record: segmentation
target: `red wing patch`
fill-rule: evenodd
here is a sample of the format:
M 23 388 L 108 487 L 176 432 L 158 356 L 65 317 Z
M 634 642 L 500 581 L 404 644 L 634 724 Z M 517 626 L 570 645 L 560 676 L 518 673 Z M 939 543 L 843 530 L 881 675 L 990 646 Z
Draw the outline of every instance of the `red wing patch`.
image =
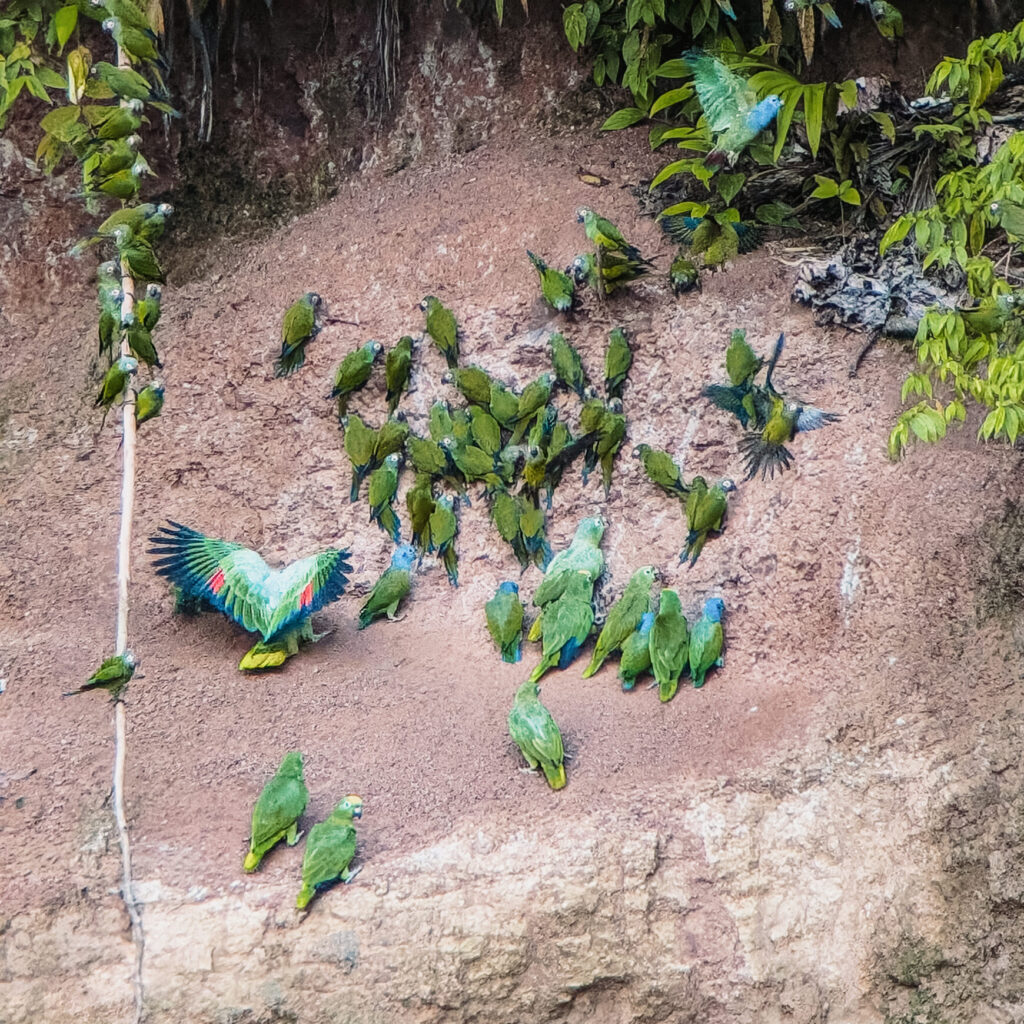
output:
M 312 602 L 313 594 L 313 585 L 311 581 L 303 590 L 300 596 L 300 607 L 304 608 L 309 606 Z
M 223 570 L 218 567 L 216 571 L 209 577 L 207 583 L 214 595 L 218 594 L 223 587 L 225 582 L 225 578 Z

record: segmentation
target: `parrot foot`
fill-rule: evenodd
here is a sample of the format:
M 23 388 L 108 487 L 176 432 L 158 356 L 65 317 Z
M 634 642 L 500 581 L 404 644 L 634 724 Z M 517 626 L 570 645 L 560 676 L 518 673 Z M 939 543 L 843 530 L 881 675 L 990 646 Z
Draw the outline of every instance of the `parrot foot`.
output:
M 651 682 L 647 687 L 648 690 L 658 687 L 659 683 L 655 680 L 656 681 Z
M 537 767 L 530 767 L 520 768 L 519 770 L 521 773 L 535 775 L 539 772 L 539 766 Z
M 724 667 L 724 656 L 720 656 L 714 663 L 716 667 L 720 668 Z
M 387 620 L 391 622 L 399 622 L 403 620 L 406 616 L 405 614 L 399 615 L 388 613 L 387 616 Z
M 347 877 L 343 877 L 342 880 L 345 885 L 350 884 L 362 870 L 362 864 L 360 866 L 348 872 Z
M 330 635 L 334 631 L 329 629 L 319 633 L 311 632 L 303 638 L 310 643 L 316 643 Z

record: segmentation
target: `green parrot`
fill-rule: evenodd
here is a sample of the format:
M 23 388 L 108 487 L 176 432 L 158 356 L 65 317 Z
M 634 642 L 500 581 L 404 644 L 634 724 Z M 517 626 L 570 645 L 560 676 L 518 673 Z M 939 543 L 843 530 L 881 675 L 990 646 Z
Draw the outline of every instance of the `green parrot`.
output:
M 322 638 L 303 628 L 321 608 L 336 600 L 344 593 L 350 569 L 347 549 L 331 548 L 295 561 L 279 570 L 272 570 L 258 553 L 240 544 L 208 537 L 198 531 L 170 520 L 150 538 L 149 553 L 158 556 L 152 560 L 157 573 L 170 579 L 181 591 L 184 597 L 201 599 L 231 618 L 250 632 L 258 633 L 264 642 L 283 639 L 291 643 L 297 630 L 303 639 L 314 641 Z
M 485 614 L 487 626 L 491 636 L 501 653 L 503 662 L 518 663 L 521 659 L 521 642 L 524 608 L 519 598 L 519 588 L 515 582 L 505 581 L 499 585 L 496 593 L 485 605 Z
M 669 272 L 669 282 L 674 295 L 678 296 L 696 288 L 700 289 L 700 280 L 699 271 L 695 263 L 680 251 L 673 260 Z
M 510 430 L 514 427 L 519 412 L 519 397 L 502 383 L 496 379 L 492 379 L 491 383 L 489 409 L 491 414 L 503 428 Z
M 100 390 L 94 404 L 97 408 L 102 406 L 104 410 L 102 425 L 111 407 L 122 396 L 138 366 L 138 361 L 130 356 L 121 356 L 107 371 L 103 379 Z
M 445 359 L 450 370 L 458 365 L 459 354 L 458 327 L 453 313 L 434 296 L 426 296 L 420 304 L 420 308 L 425 312 L 426 330 L 434 343 Z
M 879 33 L 884 38 L 893 42 L 903 35 L 903 18 L 899 10 L 886 0 L 857 0 L 857 2 L 865 4 L 869 10 Z
M 605 357 L 605 383 L 606 393 L 609 398 L 616 397 L 620 398 L 633 361 L 633 356 L 626 331 L 622 327 L 617 327 L 610 332 Z
M 989 211 L 1003 230 L 1016 239 L 1024 240 L 1024 206 L 1007 200 L 992 202 L 989 206 Z
M 342 422 L 344 429 L 344 447 L 353 471 L 350 492 L 350 502 L 354 503 L 358 500 L 361 483 L 371 471 L 373 467 L 375 450 L 378 436 L 377 431 L 367 425 L 358 415 L 353 413 L 346 416 Z
M 411 336 L 407 335 L 401 337 L 394 347 L 387 352 L 385 363 L 386 396 L 389 417 L 394 414 L 403 393 L 408 391 L 410 379 L 414 342 Z
M 601 251 L 599 267 L 597 255 L 590 253 L 578 255 L 567 269 L 566 273 L 571 273 L 578 285 L 585 285 L 591 288 L 601 297 L 611 295 L 617 290 L 650 273 L 652 265 L 649 261 L 633 259 L 615 252 Z
M 628 258 L 634 260 L 640 259 L 640 252 L 636 247 L 628 243 L 620 231 L 613 223 L 597 214 L 589 208 L 581 207 L 576 212 L 577 222 L 582 223 L 587 237 L 597 248 L 599 252 L 603 250 L 622 253 Z
M 736 489 L 731 480 L 723 479 L 709 488 L 704 478 L 696 475 L 691 483 L 684 508 L 688 532 L 685 545 L 680 557 L 680 563 L 689 558 L 691 568 L 696 562 L 710 533 L 719 533 L 723 531 L 727 508 L 727 494 Z
M 541 608 L 561 595 L 569 578 L 577 572 L 583 572 L 592 585 L 604 570 L 604 556 L 600 546 L 606 525 L 602 516 L 586 517 L 578 524 L 572 541 L 568 547 L 555 555 L 549 564 L 533 598 L 534 605 Z M 529 639 L 539 639 L 539 629 L 536 635 Z
M 281 330 L 281 354 L 275 362 L 275 377 L 287 377 L 299 369 L 305 363 L 305 348 L 307 343 L 318 335 L 321 329 L 318 319 L 323 300 L 316 292 L 308 292 L 292 304 L 284 314 Z
M 338 400 L 338 414 L 339 420 L 346 415 L 349 396 L 363 387 L 370 378 L 375 361 L 384 348 L 379 341 L 371 340 L 364 345 L 346 355 L 336 370 L 333 387 L 329 396 Z
M 653 448 L 644 442 L 633 448 L 633 457 L 640 458 L 644 470 L 649 480 L 671 497 L 685 498 L 689 491 L 689 487 L 684 481 L 681 469 L 667 452 Z
M 545 529 L 546 520 L 544 510 L 523 495 L 517 495 L 516 500 L 519 513 L 519 535 L 528 559 L 533 561 L 539 568 L 544 569 L 550 561 L 552 556 Z
M 130 167 L 119 170 L 101 180 L 94 181 L 91 188 L 87 191 L 83 191 L 80 195 L 90 197 L 102 194 L 126 202 L 137 195 L 140 185 L 140 179 L 145 167 L 137 159 Z
M 539 625 L 539 637 L 542 641 L 542 658 L 529 677 L 531 682 L 536 682 L 551 668 L 565 669 L 574 660 L 589 637 L 594 624 L 594 612 L 592 604 L 594 583 L 584 571 L 566 573 L 561 592 L 558 598 L 545 605 L 537 621 Z
M 694 626 L 689 639 L 688 656 L 690 671 L 695 689 L 703 686 L 706 674 L 712 666 L 722 666 L 723 630 L 720 620 L 725 609 L 724 603 L 720 598 L 714 597 L 705 601 L 702 617 Z
M 137 322 L 141 324 L 150 334 L 156 327 L 161 315 L 161 309 L 162 289 L 156 283 L 151 283 L 146 286 L 145 296 L 137 301 L 133 311 Z
M 300 751 L 291 751 L 285 755 L 276 774 L 263 788 L 253 808 L 251 821 L 250 848 L 243 864 L 244 871 L 251 872 L 256 870 L 267 852 L 283 838 L 290 847 L 296 845 L 301 837 L 297 824 L 308 802 L 308 794 L 303 775 L 303 757 Z
M 519 444 L 530 425 L 530 421 L 539 414 L 543 414 L 549 401 L 554 380 L 554 374 L 546 372 L 525 387 L 519 398 L 517 416 L 510 443 Z
M 429 532 L 428 551 L 436 551 L 444 566 L 450 583 L 454 587 L 458 586 L 457 552 L 454 545 L 458 530 L 458 523 L 452 500 L 444 494 L 437 497 L 434 511 L 430 515 L 428 527 Z
M 458 444 L 451 436 L 441 439 L 440 446 L 467 482 L 482 481 L 488 489 L 500 488 L 507 483 L 500 474 L 502 468 L 495 456 L 472 444 Z
M 315 896 L 339 880 L 346 884 L 350 883 L 362 869 L 351 870 L 350 865 L 356 852 L 357 836 L 352 820 L 362 816 L 363 802 L 360 796 L 351 793 L 337 805 L 325 822 L 313 825 L 307 838 L 302 867 L 302 886 L 296 898 L 296 909 L 304 909 Z
M 520 526 L 520 504 L 517 496 L 513 496 L 504 488 L 496 490 L 491 496 L 490 517 L 500 537 L 511 546 L 522 569 L 525 570 L 531 562 L 530 556 L 526 549 Z
M 696 249 L 698 232 L 695 232 L 695 241 L 692 251 L 702 253 L 704 266 L 710 268 L 721 267 L 735 258 L 740 250 L 740 241 L 738 233 L 732 223 L 727 222 L 720 225 L 709 219 L 705 219 L 704 223 L 714 224 L 716 229 L 701 250 Z
M 106 107 L 102 106 L 82 106 L 91 131 L 91 140 L 84 149 L 85 154 L 90 155 L 105 142 L 122 140 L 138 132 L 145 118 L 141 116 L 142 102 L 137 100 L 131 100 L 123 105 Z
M 416 434 L 410 433 L 406 440 L 406 451 L 413 466 L 417 473 L 425 474 L 431 477 L 440 476 L 449 471 L 450 465 L 447 454 L 434 439 L 420 437 Z
M 90 6 L 104 9 L 109 17 L 116 17 L 124 24 L 132 27 L 138 30 L 155 36 L 154 25 L 144 9 L 142 0 L 89 0 Z
M 773 478 L 776 471 L 782 472 L 790 466 L 793 456 L 786 446 L 798 432 L 815 430 L 839 419 L 838 415 L 810 406 L 803 406 L 772 392 L 770 399 L 770 412 L 762 430 L 749 432 L 738 444 L 746 462 L 746 480 L 751 480 L 760 473 L 762 479 Z
M 650 609 L 652 587 L 658 571 L 652 566 L 646 566 L 634 572 L 620 598 L 611 608 L 604 625 L 598 637 L 591 661 L 583 673 L 583 678 L 589 678 L 597 672 L 610 654 L 621 649 L 622 645 L 638 627 L 643 617 Z
M 1018 310 L 1024 303 L 1024 298 L 1014 293 L 984 298 L 974 307 L 957 307 L 957 311 L 970 331 L 977 334 L 1001 334 L 1004 328 L 1010 320 L 1020 315 Z
M 134 313 L 130 313 L 122 319 L 122 323 L 129 348 L 133 356 L 142 361 L 149 367 L 162 367 L 149 330 L 139 321 Z
M 526 250 L 527 255 L 540 277 L 542 292 L 545 301 L 554 309 L 559 312 L 567 312 L 571 310 L 573 303 L 575 291 L 574 281 L 569 275 L 548 266 L 544 261 L 529 250 Z
M 135 422 L 137 428 L 147 421 L 160 415 L 164 402 L 164 384 L 158 380 L 153 380 L 137 394 L 135 406 Z
M 625 439 L 626 421 L 622 411 L 622 403 L 617 397 L 609 401 L 607 410 L 602 420 L 597 440 L 592 449 L 594 459 L 600 463 L 605 497 L 609 495 L 615 458 Z M 585 463 L 584 483 L 587 476 Z M 591 469 L 594 463 L 590 462 Z
M 470 410 L 471 421 L 470 434 L 477 447 L 493 457 L 498 455 L 502 448 L 501 433 L 500 425 L 489 412 L 479 406 L 475 406 Z
M 650 635 L 655 618 L 654 611 L 648 611 L 643 616 L 638 626 L 622 645 L 618 678 L 624 691 L 632 690 L 638 678 L 651 670 Z
M 772 391 L 771 378 L 784 346 L 785 337 L 782 333 L 777 340 L 771 357 L 768 361 L 764 388 L 754 384 L 755 377 L 765 364 L 765 360 L 757 356 L 746 339 L 745 330 L 733 330 L 726 354 L 726 367 L 731 385 L 709 384 L 702 389 L 702 394 L 720 408 L 735 415 L 745 429 L 752 423 L 757 430 L 763 429 L 768 415 Z
M 155 35 L 150 31 L 145 31 L 122 22 L 119 18 L 111 17 L 102 22 L 102 29 L 112 36 L 124 56 L 132 63 L 140 61 L 155 65 L 166 70 L 166 65 L 163 61 L 156 46 Z
M 113 361 L 114 352 L 118 349 L 122 328 L 121 313 L 124 294 L 119 285 L 110 286 L 106 281 L 102 281 L 97 294 L 99 310 L 98 327 L 98 354 L 107 356 Z
M 99 225 L 95 235 L 79 244 L 85 246 L 95 243 L 107 238 L 127 243 L 133 240 L 141 241 L 150 245 L 161 238 L 165 230 L 167 218 L 174 212 L 173 205 L 166 203 L 155 204 L 146 203 L 116 210 Z M 118 228 L 127 229 L 127 232 L 117 233 Z
M 360 610 L 358 628 L 362 630 L 377 619 L 385 615 L 392 621 L 396 621 L 396 610 L 411 590 L 411 568 L 417 557 L 415 549 L 410 543 L 397 548 L 392 556 L 390 566 L 378 579 Z
M 477 366 L 471 365 L 461 368 L 457 366 L 446 371 L 442 377 L 442 382 L 446 384 L 453 384 L 470 404 L 486 409 L 490 406 L 491 378 L 484 370 Z
M 374 468 L 382 463 L 390 455 L 403 452 L 410 430 L 404 412 L 399 411 L 392 417 L 385 421 L 376 433 L 373 455 Z
M 583 368 L 580 355 L 576 348 L 571 345 L 561 333 L 553 333 L 549 338 L 552 364 L 556 379 L 560 383 L 576 392 L 582 401 L 587 383 L 587 376 Z
M 432 476 L 427 473 L 417 473 L 414 485 L 406 492 L 406 505 L 409 513 L 412 542 L 422 554 L 426 552 L 430 516 L 435 512 L 436 504 L 433 494 Z
M 95 689 L 106 689 L 114 701 L 119 700 L 126 686 L 134 674 L 137 663 L 131 649 L 105 659 L 100 666 L 86 681 L 83 685 L 74 690 L 63 693 L 63 697 L 80 694 Z
M 125 225 L 115 229 L 113 238 L 117 247 L 120 260 L 127 271 L 137 282 L 150 281 L 165 283 L 165 275 L 157 260 L 151 244 L 139 238 L 133 238 L 130 231 Z
M 557 725 L 547 708 L 539 700 L 539 686 L 534 682 L 528 681 L 520 686 L 517 690 L 513 706 L 508 717 L 509 734 L 519 747 L 529 766 L 530 772 L 541 768 L 551 788 L 557 790 L 563 788 L 566 783 L 562 737 Z
M 103 148 L 92 153 L 82 161 L 82 172 L 83 192 L 88 193 L 96 191 L 98 183 L 121 171 L 131 167 L 141 160 L 137 150 L 141 142 L 141 136 L 131 135 L 126 138 L 105 143 Z M 76 244 L 72 251 L 76 254 L 98 241 L 99 236 Z M 140 161 L 139 168 L 141 173 L 144 169 Z
M 394 500 L 397 495 L 400 466 L 400 456 L 395 452 L 385 458 L 380 466 L 372 472 L 369 479 L 368 498 L 370 509 L 370 520 L 376 522 L 395 544 L 399 544 L 400 532 L 400 522 L 393 505 Z
M 147 102 L 159 102 L 161 98 L 154 90 L 149 81 L 132 68 L 120 68 L 105 61 L 98 61 L 90 68 L 90 75 L 102 81 L 120 99 L 137 99 Z
M 687 622 L 683 614 L 678 592 L 665 587 L 661 592 L 658 612 L 652 625 L 649 643 L 652 670 L 659 689 L 659 697 L 662 702 L 670 701 L 677 691 L 679 679 L 688 662 L 689 650 L 689 634 Z
M 279 631 L 269 640 L 260 640 L 244 654 L 238 666 L 241 671 L 262 671 L 279 667 L 287 660 L 299 652 L 300 641 L 310 643 L 317 642 L 327 634 L 314 634 L 312 627 L 311 618 L 306 617 L 297 624 Z

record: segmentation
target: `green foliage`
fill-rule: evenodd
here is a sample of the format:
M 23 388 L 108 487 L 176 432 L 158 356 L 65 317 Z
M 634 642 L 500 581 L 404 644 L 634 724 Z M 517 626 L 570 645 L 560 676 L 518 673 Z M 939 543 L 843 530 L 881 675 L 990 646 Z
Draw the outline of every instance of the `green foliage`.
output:
M 1002 80 L 1004 63 L 1018 63 L 1024 55 L 1024 20 L 1008 31 L 971 42 L 964 60 L 944 58 L 929 77 L 928 91 L 953 101 L 950 120 L 917 125 L 915 134 L 934 140 L 939 149 L 940 176 L 934 185 L 934 204 L 902 214 L 888 229 L 879 244 L 882 255 L 894 245 L 913 244 L 923 256 L 923 267 L 959 267 L 966 275 L 968 292 L 990 316 L 981 317 L 977 308 L 947 309 L 932 307 L 921 320 L 915 341 L 921 371 L 910 375 L 904 385 L 902 398 L 925 393 L 933 404 L 921 402 L 901 414 L 889 438 L 890 456 L 899 458 L 912 436 L 931 442 L 944 437 L 948 423 L 965 420 L 968 399 L 989 410 L 979 429 L 979 440 L 1000 439 L 1013 443 L 1024 431 L 1024 324 L 1008 275 L 1020 280 L 1020 255 L 1015 236 L 1001 225 L 994 203 L 1024 206 L 1024 131 L 1011 134 L 986 164 L 977 165 L 976 135 L 992 118 L 983 105 Z M 991 315 L 1001 299 L 1007 312 L 1002 317 Z M 942 385 L 943 399 L 932 399 L 935 385 Z

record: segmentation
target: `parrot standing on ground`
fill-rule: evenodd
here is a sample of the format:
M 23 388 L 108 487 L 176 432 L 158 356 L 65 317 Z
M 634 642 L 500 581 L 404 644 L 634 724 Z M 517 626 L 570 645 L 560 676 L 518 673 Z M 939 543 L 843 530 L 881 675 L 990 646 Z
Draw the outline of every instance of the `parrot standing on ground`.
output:
M 339 421 L 346 415 L 349 396 L 363 387 L 370 378 L 374 364 L 384 348 L 379 341 L 371 340 L 364 345 L 346 355 L 337 368 L 330 397 L 337 399 Z
M 667 588 L 661 591 L 659 609 L 652 626 L 649 644 L 652 668 L 659 691 L 659 697 L 662 702 L 670 701 L 677 691 L 679 679 L 688 662 L 689 652 L 689 634 L 687 622 L 683 614 L 680 600 L 677 591 Z
M 713 597 L 705 601 L 702 618 L 694 625 L 689 641 L 688 660 L 694 688 L 703 687 L 707 672 L 714 666 L 721 667 L 723 662 L 721 656 L 724 639 L 721 617 L 726 607 L 721 598 Z
M 700 288 L 700 280 L 699 271 L 695 263 L 681 252 L 672 261 L 669 271 L 669 282 L 674 295 L 678 296 L 690 291 L 695 287 Z
M 122 653 L 105 659 L 97 670 L 88 678 L 84 684 L 74 690 L 63 693 L 64 697 L 80 694 L 93 689 L 106 689 L 114 701 L 118 700 L 127 684 L 133 676 L 137 663 L 132 651 L 126 650 Z
M 565 786 L 564 752 L 561 733 L 550 712 L 538 699 L 539 687 L 535 682 L 527 681 L 518 688 L 513 705 L 508 717 L 509 734 L 519 747 L 529 766 L 530 771 L 542 770 L 551 788 L 557 790 Z
M 729 70 L 721 60 L 696 49 L 692 49 L 683 53 L 683 58 L 693 71 L 694 86 L 709 131 L 714 138 L 715 150 L 704 159 L 710 164 L 726 162 L 732 164 L 755 138 L 769 126 L 784 105 L 780 95 L 772 94 L 759 101 L 754 90 L 745 79 Z
M 361 631 L 375 620 L 385 615 L 391 621 L 396 621 L 396 612 L 400 604 L 411 590 L 411 568 L 416 559 L 416 550 L 410 543 L 397 548 L 392 556 L 390 565 L 378 579 L 360 610 L 358 627 Z
M 252 813 L 250 840 L 250 849 L 244 860 L 243 869 L 247 872 L 255 871 L 266 853 L 283 838 L 290 847 L 296 845 L 302 835 L 298 830 L 297 822 L 308 802 L 308 794 L 303 775 L 303 758 L 301 752 L 293 751 L 286 754 L 276 774 L 264 787 L 256 801 Z
M 296 898 L 296 909 L 304 909 L 315 896 L 339 880 L 348 885 L 361 869 L 351 870 L 349 866 L 355 855 L 357 840 L 353 820 L 362 816 L 363 802 L 360 796 L 351 794 L 337 805 L 325 822 L 313 825 L 307 838 L 302 867 L 302 886 Z
M 639 249 L 628 242 L 617 227 L 612 222 L 597 214 L 590 208 L 582 207 L 576 210 L 577 223 L 582 223 L 587 237 L 600 251 L 605 250 L 622 254 L 632 260 L 640 260 L 641 256 Z
M 644 615 L 636 629 L 626 640 L 622 646 L 619 670 L 619 678 L 623 690 L 628 691 L 633 689 L 639 677 L 650 671 L 651 667 L 650 642 L 650 635 L 655 618 L 654 611 L 648 611 Z
M 450 370 L 458 366 L 459 354 L 458 327 L 453 313 L 434 296 L 426 296 L 420 304 L 420 308 L 425 312 L 426 330 L 435 345 L 444 357 Z
M 403 392 L 407 392 L 411 374 L 412 355 L 414 343 L 411 336 L 406 335 L 401 337 L 394 347 L 388 351 L 385 362 L 386 397 L 389 417 L 394 414 Z
M 540 608 L 557 599 L 565 589 L 566 584 L 574 573 L 582 571 L 593 585 L 604 570 L 604 556 L 600 546 L 606 524 L 602 516 L 586 517 L 579 522 L 570 546 L 556 554 L 549 564 L 533 598 L 534 605 Z M 539 628 L 534 636 L 532 629 L 529 639 L 535 640 L 540 638 Z
M 568 312 L 572 307 L 575 291 L 574 281 L 569 275 L 548 266 L 544 261 L 529 250 L 526 250 L 527 255 L 540 277 L 542 292 L 545 301 L 554 309 L 559 312 Z
M 315 337 L 321 329 L 317 319 L 322 306 L 322 298 L 316 292 L 308 292 L 289 307 L 284 316 L 281 329 L 281 352 L 275 363 L 275 377 L 286 377 L 298 370 L 305 363 L 305 348 L 307 343 Z
M 604 625 L 598 637 L 591 661 L 583 673 L 583 678 L 588 678 L 596 673 L 609 655 L 618 650 L 638 627 L 644 615 L 650 610 L 651 599 L 650 590 L 658 574 L 652 565 L 634 571 L 620 599 L 611 607 Z
M 558 597 L 546 604 L 534 625 L 542 642 L 542 659 L 530 674 L 529 680 L 536 682 L 551 668 L 565 669 L 574 660 L 590 636 L 594 623 L 593 594 L 594 582 L 584 570 L 565 574 Z M 534 629 L 531 628 L 530 638 L 534 638 Z
M 649 274 L 653 265 L 650 261 L 639 259 L 632 259 L 620 253 L 607 251 L 601 251 L 599 265 L 598 256 L 593 253 L 579 254 L 565 272 L 572 275 L 577 284 L 588 286 L 601 297 L 612 295 L 616 291 Z
M 501 652 L 502 660 L 508 663 L 518 663 L 521 658 L 521 639 L 524 609 L 519 597 L 518 585 L 510 580 L 499 584 L 496 594 L 485 604 L 485 613 L 487 626 L 491 636 Z

